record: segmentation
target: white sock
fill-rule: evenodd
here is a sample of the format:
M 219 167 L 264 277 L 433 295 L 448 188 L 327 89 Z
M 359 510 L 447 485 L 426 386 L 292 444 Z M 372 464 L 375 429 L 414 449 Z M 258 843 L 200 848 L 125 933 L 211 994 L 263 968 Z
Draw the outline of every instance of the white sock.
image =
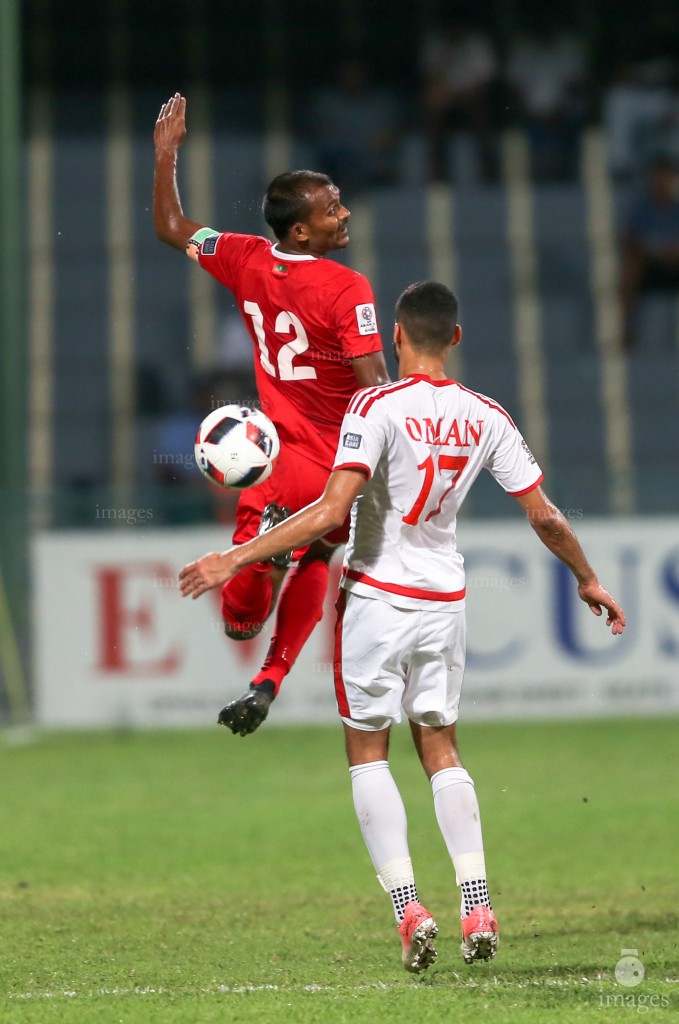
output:
M 354 805 L 363 837 L 381 885 L 391 896 L 396 919 L 400 924 L 406 902 L 417 897 L 407 839 L 407 819 L 402 799 L 392 775 L 387 761 L 378 761 L 350 767 Z
M 463 893 L 461 912 L 464 917 L 469 913 L 469 897 L 472 892 L 482 891 L 485 897 L 478 900 L 490 906 L 485 885 L 486 874 L 479 806 L 472 779 L 464 768 L 449 768 L 436 773 L 431 780 L 436 815 L 438 823 L 456 872 L 457 884 L 462 887 Z
M 367 763 L 350 768 L 354 805 L 363 837 L 375 868 L 378 873 L 384 865 L 392 861 L 409 858 L 406 814 L 402 799 L 390 770 L 388 760 Z

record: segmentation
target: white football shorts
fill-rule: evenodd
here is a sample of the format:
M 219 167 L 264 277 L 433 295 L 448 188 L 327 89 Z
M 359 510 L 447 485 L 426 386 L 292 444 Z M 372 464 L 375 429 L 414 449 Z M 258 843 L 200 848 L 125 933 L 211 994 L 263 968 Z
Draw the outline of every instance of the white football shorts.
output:
M 338 612 L 335 643 L 335 689 L 340 716 L 347 725 L 364 731 L 378 731 L 401 721 L 401 708 L 411 722 L 426 726 L 443 726 L 453 724 L 457 719 L 465 662 L 466 617 L 464 609 L 403 609 L 385 602 L 342 590 L 337 604 Z

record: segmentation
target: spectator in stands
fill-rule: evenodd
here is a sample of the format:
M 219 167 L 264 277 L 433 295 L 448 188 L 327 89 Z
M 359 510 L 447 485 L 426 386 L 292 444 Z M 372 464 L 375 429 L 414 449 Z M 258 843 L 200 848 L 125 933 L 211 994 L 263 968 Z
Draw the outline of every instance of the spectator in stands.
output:
M 665 109 L 657 127 L 656 140 L 657 150 L 667 154 L 679 165 L 679 64 L 675 64 L 670 82 Z
M 671 158 L 663 156 L 655 159 L 650 166 L 645 191 L 634 203 L 627 221 L 622 242 L 621 279 L 621 296 L 624 319 L 624 343 L 627 348 L 633 347 L 637 340 L 639 303 L 644 294 L 656 292 L 679 293 L 679 165 Z
M 344 189 L 354 194 L 368 187 L 392 182 L 396 178 L 398 147 L 401 126 L 397 103 L 387 90 L 373 84 L 370 79 L 370 65 L 364 58 L 353 57 L 340 62 L 335 85 L 318 91 L 306 115 L 306 122 L 302 127 L 311 137 L 316 148 L 313 162 L 332 178 L 341 181 Z
M 605 93 L 603 104 L 603 116 L 611 173 L 619 180 L 631 179 L 642 170 L 654 153 L 662 151 L 679 157 L 679 79 L 676 65 L 665 56 L 626 64 L 619 68 L 612 84 Z
M 584 118 L 585 57 L 583 44 L 578 36 L 564 28 L 559 28 L 545 18 L 530 31 L 517 36 L 509 47 L 506 68 L 507 81 L 515 97 L 520 121 L 526 128 L 531 143 L 532 171 L 536 178 L 544 180 L 560 180 L 573 178 L 577 172 L 579 132 Z
M 447 152 L 449 133 L 464 133 L 474 141 L 480 173 L 484 180 L 496 180 L 498 171 L 498 161 L 494 111 L 498 73 L 498 63 L 492 41 L 486 33 L 458 20 L 444 27 L 440 27 L 425 36 L 422 49 L 422 68 L 424 79 L 423 104 L 430 179 L 434 181 L 445 180 L 449 175 Z

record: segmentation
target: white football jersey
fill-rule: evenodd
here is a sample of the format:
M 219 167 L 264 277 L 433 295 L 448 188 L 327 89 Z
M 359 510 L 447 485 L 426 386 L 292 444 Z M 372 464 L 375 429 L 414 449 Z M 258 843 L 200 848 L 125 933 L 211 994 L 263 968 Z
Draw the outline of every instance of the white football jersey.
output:
M 342 424 L 334 469 L 363 468 L 369 480 L 352 508 L 350 535 L 345 554 L 342 585 L 347 589 L 403 607 L 431 607 L 431 602 L 460 608 L 465 596 L 464 560 L 456 547 L 456 515 L 477 475 L 486 467 L 509 495 L 519 496 L 537 487 L 543 479 L 539 466 L 509 415 L 491 398 L 472 392 L 453 380 L 432 380 L 419 374 L 389 384 L 360 390 L 350 402 Z

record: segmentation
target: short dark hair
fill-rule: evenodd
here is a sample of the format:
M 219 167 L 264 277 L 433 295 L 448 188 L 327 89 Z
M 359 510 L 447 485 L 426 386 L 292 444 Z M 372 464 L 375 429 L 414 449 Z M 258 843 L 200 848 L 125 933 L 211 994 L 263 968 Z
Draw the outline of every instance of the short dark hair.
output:
M 313 190 L 333 184 L 331 179 L 325 174 L 308 170 L 299 170 L 283 173 L 274 178 L 268 187 L 262 203 L 262 213 L 279 241 L 284 239 L 295 223 L 306 220 L 310 209 L 310 194 Z
M 437 353 L 447 348 L 452 341 L 457 323 L 458 301 L 454 293 L 443 284 L 433 281 L 423 281 L 412 284 L 404 290 L 397 300 L 395 313 L 396 321 L 402 325 L 413 347 L 433 353 Z

